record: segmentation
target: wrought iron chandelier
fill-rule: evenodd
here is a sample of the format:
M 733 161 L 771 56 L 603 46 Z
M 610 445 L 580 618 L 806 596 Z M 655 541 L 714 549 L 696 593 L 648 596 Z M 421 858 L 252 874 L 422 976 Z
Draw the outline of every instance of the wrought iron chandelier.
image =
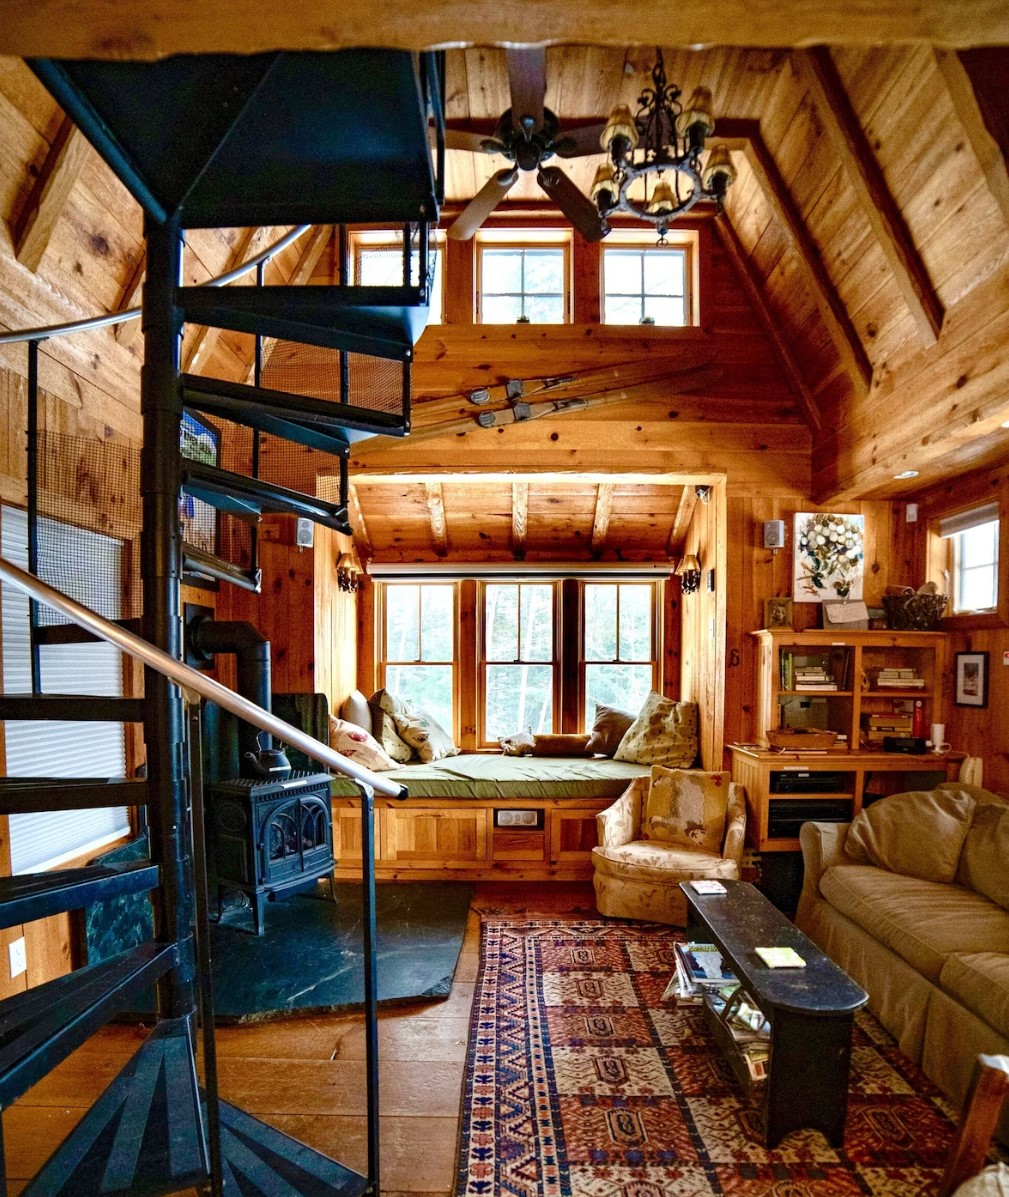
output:
M 615 107 L 599 140 L 609 158 L 597 170 L 590 193 L 605 227 L 608 216 L 620 211 L 656 226 L 661 244 L 671 223 L 703 199 L 713 200 L 720 207 L 736 173 L 728 149 L 723 144 L 712 148 L 703 167 L 700 160 L 706 141 L 715 128 L 710 89 L 697 87 L 685 105 L 680 102 L 681 88 L 667 81 L 662 52 L 656 49 L 656 62 L 651 73 L 653 86 L 644 89 L 638 99 L 638 110 L 633 115 L 626 104 Z M 640 178 L 644 183 L 633 198 L 629 191 Z M 657 176 L 649 195 L 647 175 Z

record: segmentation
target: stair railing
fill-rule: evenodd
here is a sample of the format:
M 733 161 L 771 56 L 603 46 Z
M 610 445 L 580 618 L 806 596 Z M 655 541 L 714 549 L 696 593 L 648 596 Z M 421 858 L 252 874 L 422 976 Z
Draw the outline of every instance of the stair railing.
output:
M 377 1033 L 377 938 L 374 851 L 374 798 L 376 793 L 399 800 L 408 797 L 408 789 L 361 766 L 311 736 L 180 661 L 0 556 L 0 579 L 27 593 L 30 599 L 48 605 L 76 624 L 176 683 L 189 709 L 191 785 L 195 863 L 199 874 L 197 886 L 197 919 L 204 933 L 197 935 L 200 958 L 200 987 L 203 1015 L 212 1181 L 214 1195 L 222 1193 L 212 999 L 206 893 L 206 868 L 203 822 L 202 777 L 199 768 L 199 698 L 206 698 L 261 730 L 302 751 L 306 756 L 353 780 L 361 793 L 362 843 L 362 893 L 368 1149 L 368 1176 L 373 1192 L 378 1192 L 379 1152 L 378 1038 Z

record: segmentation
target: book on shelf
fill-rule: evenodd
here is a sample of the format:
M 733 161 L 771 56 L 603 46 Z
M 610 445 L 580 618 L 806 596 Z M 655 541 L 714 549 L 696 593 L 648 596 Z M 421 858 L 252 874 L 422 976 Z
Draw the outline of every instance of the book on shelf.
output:
M 798 682 L 791 688 L 798 692 L 822 692 L 826 693 L 838 691 L 838 687 L 836 683 L 825 683 L 821 682 L 811 683 Z
M 704 989 L 716 989 L 729 983 L 736 983 L 735 975 L 725 963 L 717 947 L 707 943 L 690 941 L 675 944 L 676 956 L 682 964 L 686 976 L 692 984 Z

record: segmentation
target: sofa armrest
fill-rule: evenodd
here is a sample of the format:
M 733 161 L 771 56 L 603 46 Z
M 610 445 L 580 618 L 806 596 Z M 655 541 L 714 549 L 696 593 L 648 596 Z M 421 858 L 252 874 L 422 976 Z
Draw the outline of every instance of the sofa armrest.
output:
M 746 817 L 746 796 L 744 787 L 736 783 L 730 783 L 726 827 L 722 855 L 724 859 L 733 861 L 737 865 L 737 870 L 741 868 L 745 837 Z
M 809 896 L 818 897 L 820 880 L 827 868 L 845 863 L 844 846 L 850 823 L 827 823 L 807 822 L 800 828 L 800 844 L 803 856 L 803 893 L 809 892 Z
M 641 823 L 642 799 L 648 788 L 650 777 L 636 778 L 612 805 L 597 815 L 597 825 L 599 845 L 604 848 L 612 848 L 621 846 L 631 842 L 638 836 Z

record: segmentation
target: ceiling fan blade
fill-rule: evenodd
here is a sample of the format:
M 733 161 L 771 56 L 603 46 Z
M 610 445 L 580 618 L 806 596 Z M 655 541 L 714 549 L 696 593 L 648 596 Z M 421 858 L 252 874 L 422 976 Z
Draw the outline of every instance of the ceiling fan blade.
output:
M 447 230 L 447 237 L 459 240 L 468 240 L 473 237 L 484 221 L 508 192 L 518 177 L 518 169 L 512 168 L 499 171 L 488 181 Z
M 557 155 L 564 158 L 571 158 L 595 154 L 600 154 L 604 152 L 600 139 L 607 126 L 606 122 L 599 123 L 565 131 L 554 140 L 552 147 Z
M 555 202 L 564 214 L 587 241 L 599 241 L 604 237 L 607 231 L 594 204 L 585 196 L 564 172 L 556 166 L 541 168 L 536 177 L 540 185 Z
M 503 152 L 504 146 L 494 138 L 484 134 L 459 130 L 445 130 L 445 143 L 446 149 L 455 150 L 465 150 L 478 153 L 498 153 Z
M 512 119 L 516 129 L 523 129 L 522 118 L 532 119 L 531 131 L 537 131 L 542 127 L 544 118 L 543 110 L 546 87 L 545 68 L 545 47 L 523 47 L 506 50 L 511 98 Z

